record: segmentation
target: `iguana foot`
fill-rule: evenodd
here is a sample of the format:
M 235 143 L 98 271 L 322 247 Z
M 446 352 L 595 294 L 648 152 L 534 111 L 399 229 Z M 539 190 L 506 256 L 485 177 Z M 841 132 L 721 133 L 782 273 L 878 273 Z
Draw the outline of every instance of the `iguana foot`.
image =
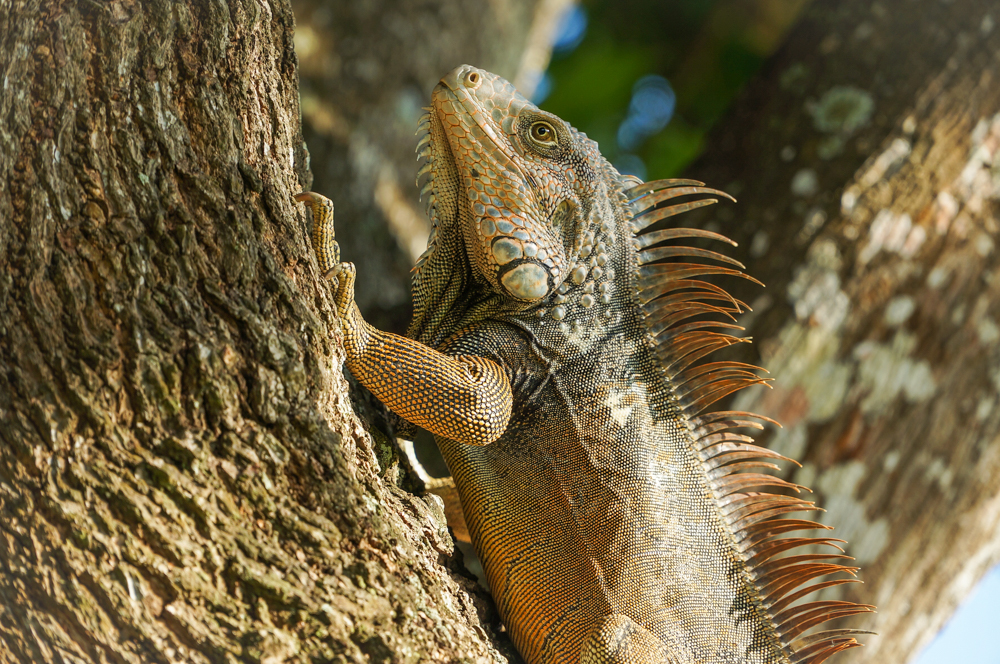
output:
M 340 266 L 340 248 L 335 239 L 334 218 L 334 205 L 329 199 L 315 192 L 303 192 L 293 196 L 296 201 L 304 203 L 311 209 L 313 217 L 312 239 L 315 253 L 322 273 L 327 277 L 336 277 Z
M 605 617 L 584 643 L 581 651 L 580 664 L 693 664 L 693 659 L 682 654 L 668 652 L 664 644 L 649 631 L 624 614 L 613 614 Z
M 335 277 L 337 282 L 334 300 L 338 314 L 342 320 L 347 320 L 354 306 L 356 275 L 356 268 L 354 264 L 349 262 L 344 262 L 338 264 L 326 272 L 328 277 Z
M 356 278 L 356 269 L 353 263 L 340 263 L 340 248 L 335 239 L 334 218 L 334 205 L 329 199 L 315 192 L 302 192 L 294 196 L 295 200 L 308 206 L 312 213 L 313 222 L 311 235 L 314 250 L 320 269 L 324 276 L 334 280 L 334 301 L 343 331 L 361 342 L 368 336 L 363 332 L 366 326 L 356 309 L 354 302 L 354 290 Z
M 463 513 L 457 488 L 453 476 L 439 477 L 431 477 L 417 456 L 412 441 L 404 438 L 400 437 L 396 439 L 410 466 L 424 484 L 425 491 L 439 496 L 444 502 L 447 522 L 457 540 L 467 543 L 471 543 L 471 538 Z

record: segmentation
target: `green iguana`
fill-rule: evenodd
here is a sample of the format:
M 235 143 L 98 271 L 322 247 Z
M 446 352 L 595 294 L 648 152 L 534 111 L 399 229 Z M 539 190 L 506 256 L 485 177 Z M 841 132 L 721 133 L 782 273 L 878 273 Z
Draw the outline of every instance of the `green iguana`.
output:
M 796 602 L 816 590 L 854 581 L 850 578 L 816 579 L 833 573 L 854 573 L 833 538 L 780 537 L 794 531 L 826 527 L 785 515 L 814 509 L 814 503 L 763 488 L 798 492 L 801 487 L 757 470 L 783 458 L 734 430 L 757 427 L 768 418 L 741 412 L 705 412 L 709 405 L 738 389 L 763 382 L 755 367 L 730 361 L 700 362 L 708 353 L 744 340 L 730 334 L 737 325 L 707 320 L 705 314 L 738 314 L 745 306 L 702 277 L 741 274 L 742 264 L 712 251 L 669 243 L 680 238 L 728 239 L 704 230 L 669 228 L 646 231 L 671 215 L 715 202 L 714 197 L 670 204 L 677 196 L 727 195 L 690 180 L 641 181 L 618 173 L 585 135 L 530 103 L 501 77 L 464 65 L 442 79 L 419 126 L 418 148 L 432 233 L 413 277 L 414 317 L 406 338 L 378 331 L 364 321 L 353 301 L 354 265 L 339 262 L 329 200 L 310 192 L 296 197 L 314 209 L 314 239 L 321 268 L 338 277 L 336 300 L 349 370 L 397 415 L 434 433 L 458 489 L 468 528 L 502 618 L 518 650 L 529 663 L 812 663 L 858 644 L 850 628 L 805 633 L 824 621 L 873 610 L 870 606 L 841 601 Z M 808 546 L 810 553 L 790 555 L 791 550 Z M 815 552 L 823 544 L 838 552 Z

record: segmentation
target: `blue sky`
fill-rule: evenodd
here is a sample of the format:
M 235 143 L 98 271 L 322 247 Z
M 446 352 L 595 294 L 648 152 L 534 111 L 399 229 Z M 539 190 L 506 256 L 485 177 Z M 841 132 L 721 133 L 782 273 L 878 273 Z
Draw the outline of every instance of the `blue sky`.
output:
M 996 566 L 983 580 L 970 597 L 965 601 L 939 635 L 915 660 L 915 664 L 1000 664 L 1000 566 Z

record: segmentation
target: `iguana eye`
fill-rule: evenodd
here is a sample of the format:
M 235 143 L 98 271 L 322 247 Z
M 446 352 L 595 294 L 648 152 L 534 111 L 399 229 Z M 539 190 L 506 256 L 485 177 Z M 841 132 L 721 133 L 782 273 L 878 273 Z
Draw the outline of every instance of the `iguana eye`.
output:
M 551 146 L 556 144 L 556 133 L 553 127 L 547 122 L 539 121 L 532 124 L 529 131 L 529 135 L 533 141 L 543 146 Z

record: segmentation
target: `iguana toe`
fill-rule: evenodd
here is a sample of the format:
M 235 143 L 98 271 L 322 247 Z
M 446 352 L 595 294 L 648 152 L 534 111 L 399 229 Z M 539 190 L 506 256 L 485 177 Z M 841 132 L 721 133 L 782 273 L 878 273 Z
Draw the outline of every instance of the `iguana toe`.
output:
M 347 318 L 354 303 L 354 299 L 356 276 L 356 268 L 354 264 L 349 262 L 344 262 L 336 265 L 327 272 L 327 276 L 336 277 L 338 284 L 335 299 L 338 315 L 343 319 Z
M 315 192 L 302 192 L 294 196 L 295 200 L 305 204 L 311 209 L 313 216 L 312 238 L 314 249 L 321 272 L 327 277 L 336 277 L 339 270 L 340 248 L 335 239 L 334 216 L 334 205 L 329 199 Z

